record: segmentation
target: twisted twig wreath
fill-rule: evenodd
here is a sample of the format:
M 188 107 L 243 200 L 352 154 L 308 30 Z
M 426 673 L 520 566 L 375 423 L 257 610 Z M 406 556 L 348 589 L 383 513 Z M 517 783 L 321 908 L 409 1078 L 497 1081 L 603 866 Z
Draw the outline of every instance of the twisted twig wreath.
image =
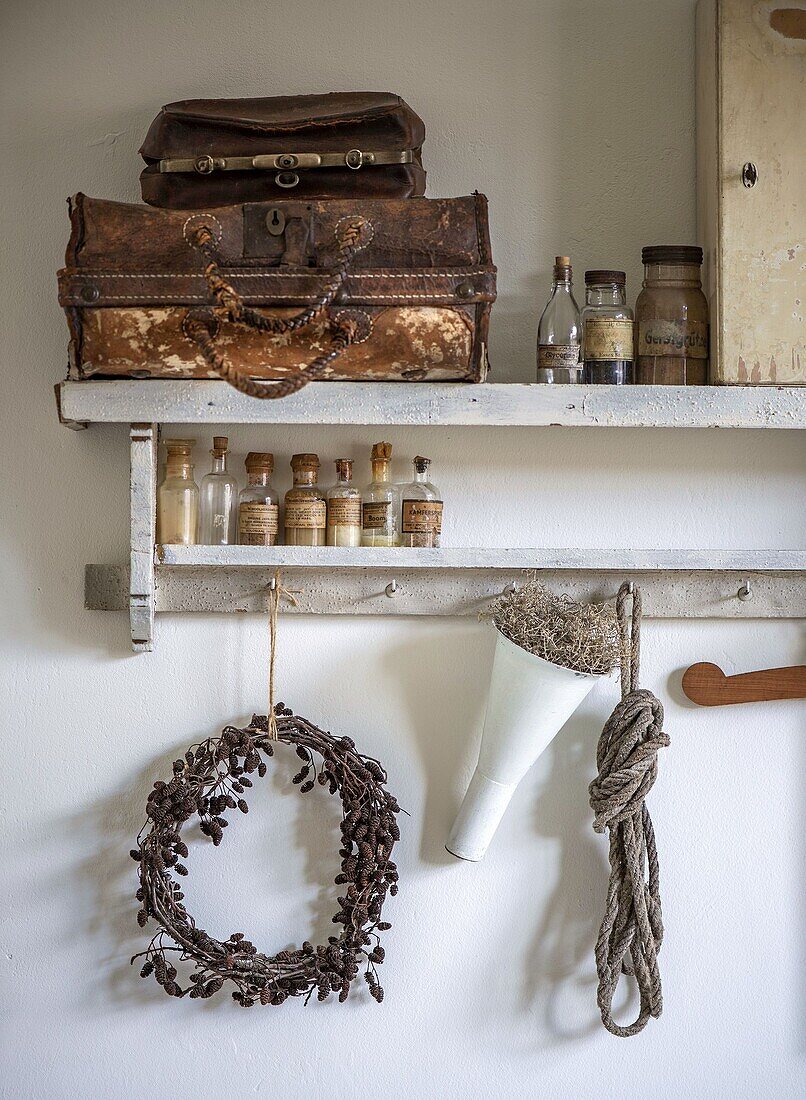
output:
M 130 855 L 139 863 L 138 920 L 142 927 L 152 918 L 161 926 L 146 950 L 131 959 L 146 958 L 140 976 L 153 975 L 167 994 L 178 997 L 209 998 L 230 981 L 236 986 L 231 995 L 240 1005 L 281 1004 L 290 996 L 317 994 L 320 1001 L 337 991 L 343 1003 L 362 965 L 372 997 L 379 1002 L 384 998 L 375 968 L 385 958 L 377 933 L 391 926 L 380 918 L 386 895 L 397 893 L 398 873 L 390 855 L 400 835 L 395 818 L 401 807 L 385 788 L 386 774 L 378 762 L 357 752 L 351 738 L 331 736 L 280 704 L 275 707 L 271 726 L 266 716 L 254 716 L 248 729 L 225 727 L 220 738 L 211 738 L 188 750 L 174 765 L 170 782 L 156 781 L 147 801 L 147 820 Z M 307 940 L 299 949 L 270 956 L 263 955 L 238 931 L 222 942 L 200 929 L 183 905 L 183 894 L 173 872 L 183 877 L 189 872 L 180 860 L 189 854 L 179 830 L 196 813 L 203 833 L 217 846 L 222 841 L 228 810 L 248 811 L 243 790 L 252 786 L 251 773 L 263 777 L 268 769 L 263 756 L 273 756 L 273 739 L 293 745 L 304 764 L 292 780 L 306 794 L 317 781 L 341 796 L 343 805 L 341 871 L 334 882 L 347 887 L 332 922 L 343 926 L 341 933 L 316 948 Z M 166 958 L 169 950 L 196 966 L 187 988 L 179 985 L 177 969 Z M 319 769 L 314 763 L 314 751 L 323 758 Z

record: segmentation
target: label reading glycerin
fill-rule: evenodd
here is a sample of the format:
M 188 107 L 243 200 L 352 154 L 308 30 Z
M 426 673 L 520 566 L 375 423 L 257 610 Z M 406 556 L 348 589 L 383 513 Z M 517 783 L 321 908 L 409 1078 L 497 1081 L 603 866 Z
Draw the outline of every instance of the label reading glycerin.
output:
M 560 368 L 573 369 L 579 367 L 580 353 L 580 346 L 576 344 L 560 345 L 562 344 L 550 345 L 540 344 L 538 348 L 538 368 L 543 369 L 553 369 Z

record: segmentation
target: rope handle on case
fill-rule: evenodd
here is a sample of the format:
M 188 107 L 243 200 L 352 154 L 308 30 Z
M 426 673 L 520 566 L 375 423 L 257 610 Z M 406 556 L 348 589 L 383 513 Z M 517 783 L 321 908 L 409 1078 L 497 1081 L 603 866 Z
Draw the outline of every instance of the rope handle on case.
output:
M 326 290 L 310 305 L 290 319 L 269 317 L 246 305 L 241 296 L 222 274 L 213 231 L 206 223 L 196 226 L 190 236 L 190 242 L 202 255 L 206 262 L 203 273 L 214 305 L 207 311 L 194 310 L 186 316 L 183 326 L 186 335 L 195 343 L 208 366 L 223 379 L 248 396 L 264 399 L 276 399 L 290 395 L 322 375 L 327 367 L 355 340 L 358 333 L 358 323 L 350 317 L 335 318 L 327 312 L 343 285 L 355 256 L 371 239 L 372 227 L 364 217 L 346 218 L 337 228 L 338 258 Z M 223 319 L 266 333 L 279 334 L 295 332 L 306 326 L 325 313 L 332 335 L 331 348 L 288 377 L 277 381 L 265 382 L 255 381 L 247 370 L 225 360 L 215 348 L 216 320 Z

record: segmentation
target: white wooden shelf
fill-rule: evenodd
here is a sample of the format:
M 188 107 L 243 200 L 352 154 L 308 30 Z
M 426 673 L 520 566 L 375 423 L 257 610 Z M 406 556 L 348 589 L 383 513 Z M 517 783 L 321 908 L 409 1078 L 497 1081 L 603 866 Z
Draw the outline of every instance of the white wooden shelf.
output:
M 721 428 L 806 429 L 806 388 L 782 387 L 549 386 L 506 383 L 313 383 L 296 394 L 276 401 L 248 398 L 223 381 L 122 380 L 108 381 L 63 382 L 56 387 L 61 421 L 74 429 L 93 423 L 273 424 L 447 426 Z
M 519 583 L 527 571 L 534 570 L 554 588 L 581 600 L 614 598 L 622 579 L 634 579 L 641 587 L 648 618 L 806 618 L 806 552 L 664 550 L 443 548 L 438 550 L 353 548 L 156 546 L 148 628 L 153 628 L 153 612 L 266 612 L 269 586 L 280 566 L 284 585 L 295 592 L 296 603 L 284 603 L 283 611 L 308 614 L 435 616 L 476 615 L 509 585 Z M 129 569 L 93 564 L 86 569 L 85 606 L 94 610 L 131 610 L 135 649 L 151 649 L 151 636 L 143 639 L 143 606 L 134 599 Z
M 672 549 L 655 550 L 615 549 L 491 548 L 370 548 L 279 546 L 273 547 L 156 545 L 155 565 L 177 568 L 212 568 L 227 569 L 260 568 L 270 570 L 277 568 L 366 570 L 465 570 L 490 569 L 514 572 L 532 569 L 632 572 L 663 571 L 752 571 L 801 572 L 806 570 L 806 551 L 710 550 Z
M 551 386 L 504 384 L 315 383 L 283 401 L 264 401 L 245 397 L 222 381 L 140 381 L 65 382 L 56 387 L 61 420 L 76 429 L 97 421 L 130 425 L 131 552 L 128 566 L 88 565 L 85 578 L 85 607 L 100 610 L 128 609 L 133 650 L 152 650 L 156 611 L 241 612 L 266 610 L 268 585 L 279 565 L 289 585 L 299 590 L 295 612 L 328 614 L 475 615 L 497 594 L 533 568 L 551 585 L 579 599 L 612 598 L 624 576 L 639 580 L 645 596 L 645 612 L 649 617 L 806 618 L 806 556 L 798 552 L 669 550 L 440 549 L 436 550 L 348 548 L 155 547 L 157 443 L 161 423 L 200 424 L 437 425 L 640 427 L 806 428 L 806 389 Z

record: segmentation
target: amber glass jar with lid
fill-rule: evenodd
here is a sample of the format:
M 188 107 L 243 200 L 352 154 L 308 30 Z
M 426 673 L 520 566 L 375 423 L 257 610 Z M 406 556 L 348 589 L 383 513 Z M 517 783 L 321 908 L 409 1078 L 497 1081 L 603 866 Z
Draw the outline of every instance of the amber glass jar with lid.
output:
M 709 355 L 709 327 L 708 304 L 701 285 L 702 248 L 695 246 L 663 246 L 646 247 L 641 251 L 645 272 L 642 290 L 636 302 L 636 354 L 635 381 L 642 384 L 703 385 L 708 383 Z

